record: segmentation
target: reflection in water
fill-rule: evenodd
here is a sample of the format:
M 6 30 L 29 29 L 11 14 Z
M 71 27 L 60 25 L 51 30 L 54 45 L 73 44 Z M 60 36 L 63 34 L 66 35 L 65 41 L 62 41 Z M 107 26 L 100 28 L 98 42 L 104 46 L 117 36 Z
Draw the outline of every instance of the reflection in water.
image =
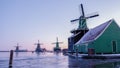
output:
M 67 66 L 67 68 L 120 68 L 120 60 L 118 59 L 108 59 L 104 60 L 96 59 L 79 59 L 70 57 L 66 58 L 63 58 L 67 56 L 60 56 L 63 54 L 59 53 L 54 52 L 56 53 L 52 53 L 49 55 L 45 55 L 48 53 L 35 52 L 38 57 L 39 55 L 39 59 L 36 60 L 36 64 L 40 64 L 41 66 L 41 62 L 47 64 L 45 65 L 49 65 L 52 67 L 50 68 L 54 67 L 52 68 L 58 68 L 56 67 L 61 68 L 64 66 L 58 67 L 59 64 L 64 64 L 62 65 Z M 17 52 L 15 52 L 17 58 L 19 55 L 19 53 Z M 67 60 L 68 59 L 68 61 L 64 61 Z M 43 60 L 45 61 L 42 61 Z
M 54 55 L 61 55 L 61 52 L 54 52 Z
M 34 52 L 38 55 L 36 56 L 38 56 L 42 55 L 40 54 L 45 55 L 45 52 Z
M 38 57 L 40 54 L 40 52 L 35 52 L 37 55 Z
M 102 64 L 94 65 L 94 68 L 120 68 L 120 62 L 113 62 L 111 63 L 106 63 Z
M 71 68 L 80 67 L 79 62 L 77 59 L 73 59 L 69 57 L 68 60 L 68 67 Z
M 85 63 L 87 62 L 81 59 L 82 60 L 80 60 L 73 58 L 69 57 L 68 60 L 68 67 L 71 68 L 91 68 L 93 67 L 89 64 L 87 63 L 89 62 Z
M 15 51 L 15 55 L 17 58 L 19 53 L 17 51 L 16 53 Z
M 11 66 L 7 67 L 10 68 L 14 68 Z
M 120 60 L 118 59 L 108 59 L 104 60 L 96 59 L 77 59 L 69 57 L 68 60 L 68 67 L 71 68 L 120 68 Z

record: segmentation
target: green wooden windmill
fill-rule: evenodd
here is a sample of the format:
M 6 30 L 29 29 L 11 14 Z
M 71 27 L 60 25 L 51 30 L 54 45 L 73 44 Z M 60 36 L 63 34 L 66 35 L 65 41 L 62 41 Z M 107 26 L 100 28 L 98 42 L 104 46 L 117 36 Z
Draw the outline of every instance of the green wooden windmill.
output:
M 34 45 L 38 45 L 37 46 L 35 50 L 35 52 L 43 52 L 40 46 L 40 45 L 44 45 L 38 41 L 40 40 L 37 41 L 39 42 Z
M 81 11 L 82 15 L 77 19 L 71 20 L 71 22 L 79 21 L 79 25 L 77 30 L 88 30 L 88 28 L 86 22 L 87 19 L 99 16 L 100 15 L 96 14 L 89 16 L 86 17 L 84 11 L 83 6 L 84 5 L 80 4 L 81 8 Z
M 20 47 L 18 42 L 16 46 L 13 47 L 17 48 L 13 51 L 18 52 L 27 52 L 27 49 L 20 49 L 21 45 Z
M 20 44 L 18 42 L 16 47 L 15 45 L 16 50 L 15 48 L 15 52 L 19 52 L 20 51 L 19 47 L 22 47 L 18 45 Z
M 87 19 L 99 16 L 99 14 L 89 15 L 91 16 L 85 16 L 84 9 L 83 10 L 83 6 L 81 3 L 80 5 L 81 9 L 80 7 L 81 11 L 81 16 L 77 19 L 71 20 L 71 22 L 79 21 L 78 24 L 79 22 L 78 28 L 71 31 L 71 32 L 73 35 L 72 36 L 68 38 L 68 50 L 71 52 L 73 52 L 74 46 L 74 44 L 78 42 L 85 34 L 85 32 L 86 34 L 89 30 L 87 26 L 87 22 L 86 24 L 87 20 Z
M 57 50 L 57 52 L 62 50 L 61 49 L 59 46 L 59 44 L 62 44 L 64 42 L 58 42 L 58 38 L 57 36 L 56 40 L 57 41 L 51 44 L 57 44 L 55 45 L 57 46 L 52 49 L 56 52 Z

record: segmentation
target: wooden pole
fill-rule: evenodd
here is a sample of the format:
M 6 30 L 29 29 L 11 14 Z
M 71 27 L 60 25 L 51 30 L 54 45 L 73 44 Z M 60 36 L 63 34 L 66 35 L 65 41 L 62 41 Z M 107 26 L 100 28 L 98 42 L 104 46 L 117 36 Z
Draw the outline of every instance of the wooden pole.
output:
M 78 49 L 76 49 L 76 57 L 78 57 Z
M 9 68 L 12 68 L 13 58 L 13 50 L 11 50 L 10 53 L 9 64 Z

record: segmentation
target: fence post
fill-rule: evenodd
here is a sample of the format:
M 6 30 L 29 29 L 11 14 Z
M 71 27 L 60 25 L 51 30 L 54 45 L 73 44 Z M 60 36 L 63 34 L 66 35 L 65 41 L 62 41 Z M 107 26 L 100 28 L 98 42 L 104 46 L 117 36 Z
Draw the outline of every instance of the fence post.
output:
M 12 68 L 13 58 L 13 50 L 11 50 L 10 53 L 9 64 L 9 68 Z

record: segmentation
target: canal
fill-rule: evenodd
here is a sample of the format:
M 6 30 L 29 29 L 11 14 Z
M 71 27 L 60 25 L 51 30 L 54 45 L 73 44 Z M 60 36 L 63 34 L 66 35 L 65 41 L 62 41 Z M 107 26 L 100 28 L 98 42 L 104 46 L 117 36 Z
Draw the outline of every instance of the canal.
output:
M 120 68 L 120 59 L 105 59 L 107 60 L 103 59 L 105 60 L 91 59 L 81 59 L 73 58 L 66 56 L 62 55 L 62 53 L 57 54 L 53 53 L 39 53 L 39 54 L 28 52 L 22 52 L 20 53 L 14 53 L 13 66 L 12 68 Z M 9 64 L 9 52 L 0 52 L 0 68 L 8 68 Z

